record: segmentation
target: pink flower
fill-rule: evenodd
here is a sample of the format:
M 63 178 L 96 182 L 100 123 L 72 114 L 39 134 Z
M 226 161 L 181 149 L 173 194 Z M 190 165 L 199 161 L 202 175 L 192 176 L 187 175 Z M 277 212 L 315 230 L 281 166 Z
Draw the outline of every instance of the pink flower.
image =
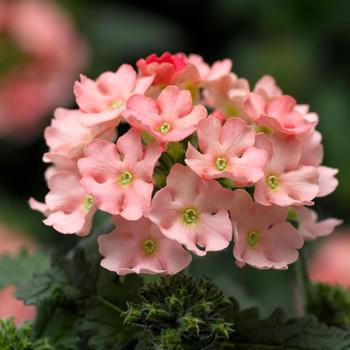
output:
M 350 239 L 349 230 L 343 230 L 334 235 L 327 237 L 317 250 L 311 261 L 309 271 L 310 269 L 310 277 L 312 281 L 327 283 L 333 285 L 339 285 L 345 288 L 350 288 Z
M 56 173 L 49 178 L 48 182 L 49 192 L 45 198 L 45 204 L 38 202 L 31 198 L 29 203 L 32 209 L 40 211 L 47 217 L 43 222 L 47 225 L 51 226 L 59 232 L 66 234 L 71 234 L 75 233 L 80 236 L 84 236 L 90 233 L 92 223 L 92 219 L 96 209 L 94 198 L 84 190 L 80 183 L 80 178 L 77 174 L 64 171 Z
M 75 83 L 74 92 L 80 109 L 87 114 L 81 116 L 81 121 L 87 125 L 93 125 L 113 121 L 116 126 L 120 119 L 121 113 L 125 108 L 125 104 L 129 97 L 135 94 L 144 94 L 152 83 L 154 76 L 138 78 L 134 69 L 129 64 L 123 64 L 115 73 L 111 72 L 106 72 L 101 75 L 94 81 L 82 75 L 81 76 L 81 81 Z
M 263 134 L 258 134 L 256 138 L 256 143 L 257 147 L 264 149 L 268 152 L 268 161 L 265 167 L 265 176 L 256 184 L 254 196 L 255 200 L 261 204 L 266 205 L 276 204 L 280 206 L 299 205 L 313 205 L 312 200 L 318 195 L 319 189 L 318 183 L 319 181 L 319 174 L 317 168 L 310 166 L 299 166 L 301 155 L 301 144 L 296 138 L 286 138 L 276 135 L 269 138 Z
M 175 274 L 188 266 L 192 259 L 190 254 L 176 241 L 169 239 L 162 235 L 158 227 L 148 219 L 143 217 L 136 221 L 129 221 L 119 217 L 114 217 L 113 220 L 117 228 L 111 233 L 107 235 L 101 235 L 98 239 L 100 252 L 105 258 L 100 262 L 103 267 L 120 275 L 124 275 L 132 273 L 161 274 Z
M 175 86 L 167 86 L 160 94 L 157 100 L 141 95 L 135 95 L 130 98 L 127 103 L 127 110 L 122 114 L 132 126 L 140 130 L 147 131 L 161 143 L 166 143 L 172 141 L 180 141 L 184 139 L 195 131 L 200 120 L 207 117 L 207 113 L 206 108 L 201 105 L 192 106 L 192 99 L 190 91 L 186 90 L 181 90 Z
M 305 207 L 289 207 L 289 212 L 293 219 L 297 220 L 299 224 L 298 230 L 302 237 L 306 240 L 315 240 L 316 238 L 325 236 L 331 234 L 334 230 L 336 226 L 340 225 L 344 221 L 333 218 L 318 221 L 318 216 L 315 211 Z
M 298 258 L 298 250 L 303 246 L 303 241 L 298 232 L 291 224 L 286 222 L 287 213 L 287 209 L 275 206 L 267 207 L 261 205 L 253 201 L 247 192 L 239 189 L 234 192 L 234 197 L 231 206 L 230 214 L 234 227 L 234 256 L 239 267 L 242 267 L 247 264 L 259 269 L 287 269 L 289 264 L 295 262 Z
M 17 57 L 17 59 L 9 61 L 10 63 L 1 79 L 0 94 L 0 135 L 20 141 L 33 137 L 41 125 L 40 120 L 48 114 L 58 105 L 70 101 L 70 87 L 79 71 L 87 59 L 87 50 L 82 39 L 75 30 L 69 17 L 52 1 L 25 0 L 27 1 L 5 1 L 1 1 L 2 5 L 0 19 L 0 31 L 6 34 L 0 39 L 10 44 L 1 49 L 2 53 Z
M 281 90 L 277 85 L 275 80 L 272 76 L 266 75 L 265 75 L 255 84 L 253 92 L 261 96 L 265 101 L 269 101 L 271 98 L 276 97 L 281 97 L 283 94 Z
M 226 118 L 233 117 L 240 117 L 246 120 L 250 119 L 246 115 L 243 104 L 245 98 L 249 92 L 249 84 L 247 80 L 242 78 L 238 78 L 234 73 L 230 73 L 223 76 L 219 79 L 207 83 L 204 88 L 203 93 L 205 103 L 210 107 L 216 109 L 220 109 Z
M 231 118 L 222 126 L 219 120 L 213 116 L 203 120 L 199 124 L 197 129 L 200 150 L 204 153 L 199 152 L 189 143 L 186 155 L 186 164 L 199 175 L 204 178 L 219 178 L 226 177 L 231 179 L 241 185 L 246 185 L 257 182 L 265 175 L 263 170 L 267 157 L 266 151 L 253 147 L 255 142 L 255 131 L 243 121 L 237 118 Z
M 150 205 L 152 192 L 154 187 L 152 178 L 155 165 L 161 153 L 160 147 L 155 144 L 151 144 L 143 151 L 140 135 L 135 131 L 131 129 L 128 132 L 118 139 L 117 144 L 101 140 L 96 140 L 90 143 L 85 149 L 85 158 L 81 158 L 78 162 L 78 166 L 82 175 L 81 182 L 86 191 L 94 197 L 98 208 L 115 215 L 120 215 L 129 220 L 136 220 L 148 212 Z
M 297 107 L 296 102 L 291 96 L 286 95 L 275 97 L 273 97 L 266 102 L 263 97 L 255 93 L 250 93 L 243 103 L 245 112 L 257 126 L 260 129 L 280 133 L 287 135 L 297 135 L 310 132 L 314 127 L 316 123 L 305 118 L 304 114 L 299 111 Z
M 173 239 L 186 246 L 186 248 L 201 256 L 206 254 L 209 251 L 218 251 L 227 247 L 232 237 L 232 228 L 228 213 L 226 209 L 230 197 L 231 191 L 226 190 L 215 181 L 211 180 L 207 181 L 200 178 L 187 167 L 176 163 L 171 169 L 170 173 L 167 178 L 167 186 L 162 189 L 154 196 L 149 214 L 149 218 L 158 225 L 162 233 L 168 238 Z
M 145 59 L 139 59 L 136 64 L 138 69 L 141 76 L 150 76 L 155 75 L 153 85 L 169 85 L 172 81 L 176 75 L 185 70 L 188 65 L 185 55 L 183 53 L 173 54 L 168 53 L 170 52 L 165 52 L 159 57 L 155 54 L 151 54 Z
M 201 78 L 202 84 L 208 82 L 214 81 L 219 79 L 230 74 L 232 67 L 232 61 L 229 59 L 225 59 L 221 61 L 217 61 L 211 66 L 205 62 L 202 56 L 194 54 L 189 54 L 187 61 L 192 64 L 196 67 L 199 73 Z
M 60 156 L 69 159 L 78 159 L 83 156 L 83 150 L 86 145 L 95 138 L 99 138 L 109 140 L 113 140 L 116 134 L 114 125 L 103 124 L 94 126 L 86 126 L 80 121 L 84 113 L 78 110 L 70 110 L 62 108 L 55 109 L 56 110 L 50 126 L 45 129 L 45 136 L 46 142 L 50 149 L 48 154 L 43 158 L 47 161 L 54 156 Z

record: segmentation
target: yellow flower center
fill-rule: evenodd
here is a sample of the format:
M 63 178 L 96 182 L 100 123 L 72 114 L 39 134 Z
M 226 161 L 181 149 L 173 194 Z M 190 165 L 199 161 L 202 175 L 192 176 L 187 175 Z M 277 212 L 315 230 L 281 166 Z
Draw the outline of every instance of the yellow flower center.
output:
M 257 231 L 253 230 L 249 232 L 247 236 L 247 242 L 250 247 L 254 247 L 259 243 L 260 239 L 260 235 Z
M 257 125 L 256 124 L 255 129 L 258 134 L 260 132 L 268 135 L 272 134 L 272 129 L 266 126 L 261 125 Z
M 157 247 L 157 242 L 153 239 L 146 239 L 148 240 L 144 240 L 142 244 L 143 251 L 146 256 L 151 256 L 155 254 Z
M 182 218 L 184 223 L 188 225 L 191 225 L 196 224 L 199 218 L 199 212 L 194 208 L 187 208 L 183 210 L 183 214 Z
M 275 175 L 271 175 L 267 177 L 267 184 L 269 188 L 274 190 L 275 189 L 279 186 L 279 184 L 278 177 Z
M 220 171 L 223 171 L 227 168 L 228 164 L 228 160 L 227 162 L 226 158 L 222 157 L 217 157 L 216 160 L 215 164 L 216 168 Z
M 123 100 L 122 99 L 118 99 L 118 100 L 113 101 L 110 106 L 111 109 L 117 109 L 121 107 L 123 103 Z
M 169 132 L 171 128 L 170 124 L 167 122 L 165 122 L 161 124 L 158 129 L 160 133 L 165 134 L 169 133 Z
M 133 176 L 131 172 L 127 171 L 123 171 L 118 177 L 118 183 L 123 186 L 127 186 L 132 183 L 133 180 Z
M 84 199 L 82 206 L 85 211 L 89 211 L 92 207 L 94 204 L 94 199 L 91 195 L 87 195 Z

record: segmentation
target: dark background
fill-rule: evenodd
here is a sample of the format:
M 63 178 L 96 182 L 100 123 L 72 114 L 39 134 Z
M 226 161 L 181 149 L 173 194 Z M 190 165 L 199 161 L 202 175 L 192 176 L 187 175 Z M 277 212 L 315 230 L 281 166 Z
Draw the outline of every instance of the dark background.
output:
M 284 92 L 292 95 L 301 103 L 308 103 L 320 116 L 319 129 L 324 136 L 325 164 L 340 169 L 339 177 L 340 185 L 335 193 L 325 199 L 317 200 L 317 207 L 322 216 L 334 216 L 344 219 L 349 225 L 350 173 L 350 144 L 349 140 L 350 122 L 349 94 L 350 70 L 349 60 L 350 48 L 350 1 L 308 0 L 210 0 L 194 1 L 174 0 L 152 1 L 63 0 L 59 2 L 73 19 L 90 47 L 90 63 L 84 73 L 95 78 L 105 70 L 114 70 L 122 63 L 135 63 L 138 58 L 165 51 L 201 54 L 209 62 L 227 57 L 233 59 L 235 73 L 248 79 L 252 85 L 264 74 L 272 74 Z M 57 246 L 65 249 L 74 243 L 76 239 L 57 234 L 42 224 L 40 214 L 29 211 L 26 202 L 30 195 L 42 200 L 47 190 L 43 178 L 44 166 L 40 160 L 46 148 L 41 134 L 27 144 L 16 144 L 0 139 L 0 221 L 27 232 L 37 239 L 47 250 Z M 231 251 L 224 254 L 212 254 L 194 262 L 192 269 L 195 273 L 214 276 L 224 289 L 236 295 L 247 305 L 258 302 L 267 311 L 280 303 L 291 311 L 292 272 L 254 271 L 248 268 L 241 270 L 235 267 Z M 49 123 L 49 115 L 42 127 Z M 65 107 L 75 107 L 73 102 Z

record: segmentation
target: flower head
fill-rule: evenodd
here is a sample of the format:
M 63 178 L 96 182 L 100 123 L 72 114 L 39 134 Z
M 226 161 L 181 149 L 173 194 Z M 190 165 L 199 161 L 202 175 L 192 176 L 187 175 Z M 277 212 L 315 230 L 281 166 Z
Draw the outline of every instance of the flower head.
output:
M 174 274 L 182 270 L 188 266 L 191 261 L 191 256 L 179 243 L 164 236 L 162 234 L 157 226 L 147 218 L 143 217 L 136 221 L 129 221 L 119 217 L 114 217 L 113 220 L 117 228 L 111 233 L 107 235 L 101 235 L 98 240 L 100 252 L 104 257 L 101 263 L 102 266 L 121 275 L 132 273 L 165 274 Z
M 187 167 L 176 163 L 171 169 L 170 173 L 167 178 L 167 186 L 160 190 L 153 199 L 151 208 L 149 214 L 149 218 L 158 225 L 161 231 L 166 237 L 176 240 L 198 255 L 205 255 L 207 251 L 216 251 L 221 250 L 228 246 L 230 240 L 232 235 L 232 228 L 228 213 L 226 209 L 230 198 L 230 191 L 226 190 L 215 181 L 211 180 L 207 181 L 202 179 Z
M 85 149 L 85 157 L 78 160 L 78 166 L 82 176 L 81 182 L 86 191 L 90 193 L 94 196 L 98 208 L 115 215 L 121 214 L 124 218 L 131 220 L 136 220 L 147 213 L 150 205 L 152 192 L 154 187 L 152 178 L 155 165 L 161 153 L 160 149 L 155 143 L 151 144 L 144 150 L 141 142 L 141 138 L 137 132 L 131 129 L 128 132 L 118 139 L 117 144 L 101 140 L 96 140 L 90 143 Z
M 266 151 L 254 147 L 255 139 L 255 131 L 243 121 L 237 118 L 232 118 L 226 121 L 223 127 L 217 118 L 213 117 L 200 121 L 197 129 L 199 146 L 202 153 L 198 152 L 190 143 L 186 155 L 186 164 L 201 177 L 208 178 L 220 178 L 227 177 L 242 185 L 246 185 L 256 182 L 265 175 L 263 170 L 267 157 Z
M 239 189 L 235 191 L 230 212 L 232 221 L 234 226 L 234 255 L 237 265 L 241 267 L 248 264 L 259 269 L 287 269 L 288 265 L 296 261 L 298 257 L 298 250 L 303 246 L 303 241 L 297 230 L 291 224 L 286 222 L 287 214 L 287 209 L 275 206 L 266 207 L 254 202 L 247 192 Z
M 160 94 L 157 100 L 141 95 L 135 95 L 130 98 L 127 103 L 127 110 L 122 114 L 132 126 L 138 129 L 146 131 L 156 138 L 159 142 L 164 143 L 172 141 L 180 141 L 184 139 L 195 131 L 199 121 L 207 116 L 207 112 L 204 106 L 200 105 L 192 106 L 192 99 L 190 91 L 186 90 L 181 90 L 175 86 L 167 86 Z

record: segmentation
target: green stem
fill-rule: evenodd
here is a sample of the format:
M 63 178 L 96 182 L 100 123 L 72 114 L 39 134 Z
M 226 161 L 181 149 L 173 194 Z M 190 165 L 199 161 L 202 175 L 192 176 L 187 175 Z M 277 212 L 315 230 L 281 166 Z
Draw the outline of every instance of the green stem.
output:
M 123 310 L 114 304 L 105 299 L 100 296 L 96 295 L 93 295 L 94 298 L 99 301 L 106 306 L 111 309 L 115 311 L 119 314 L 123 313 L 125 311 Z
M 303 250 L 300 251 L 299 259 L 296 264 L 295 267 L 296 279 L 297 283 L 302 299 L 303 312 L 304 310 L 305 312 L 305 307 L 312 296 L 312 284 L 311 284 L 308 272 L 306 258 Z

